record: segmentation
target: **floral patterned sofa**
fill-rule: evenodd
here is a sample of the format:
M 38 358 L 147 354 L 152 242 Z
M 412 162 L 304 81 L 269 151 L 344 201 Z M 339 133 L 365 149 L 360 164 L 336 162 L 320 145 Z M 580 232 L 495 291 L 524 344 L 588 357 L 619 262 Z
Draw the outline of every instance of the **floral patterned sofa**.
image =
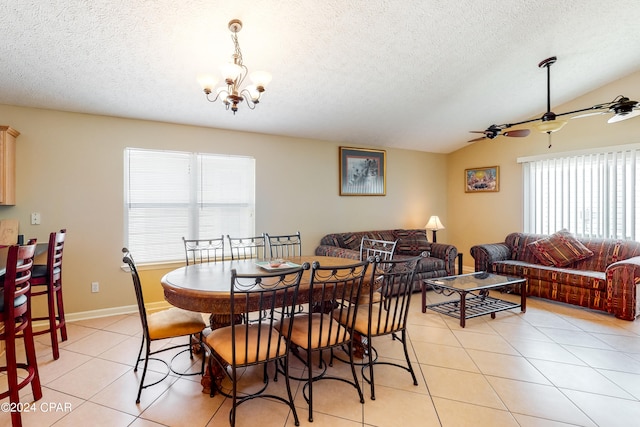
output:
M 502 243 L 475 245 L 470 250 L 475 262 L 475 271 L 485 271 L 526 278 L 527 282 L 527 295 L 563 302 L 611 313 L 621 319 L 634 320 L 640 312 L 638 289 L 640 285 L 640 242 L 610 239 L 576 238 L 564 229 L 550 236 L 521 233 L 510 233 Z
M 373 239 L 393 241 L 397 240 L 396 249 L 394 259 L 407 258 L 419 255 L 425 251 L 429 255 L 420 261 L 414 280 L 414 291 L 420 291 L 421 280 L 426 278 L 450 276 L 455 274 L 455 263 L 458 251 L 454 245 L 428 242 L 425 229 L 395 229 L 393 230 L 384 230 L 349 232 L 328 234 L 321 239 L 320 244 L 315 251 L 316 255 L 348 258 L 358 260 L 360 256 L 360 248 L 361 240 L 364 236 Z

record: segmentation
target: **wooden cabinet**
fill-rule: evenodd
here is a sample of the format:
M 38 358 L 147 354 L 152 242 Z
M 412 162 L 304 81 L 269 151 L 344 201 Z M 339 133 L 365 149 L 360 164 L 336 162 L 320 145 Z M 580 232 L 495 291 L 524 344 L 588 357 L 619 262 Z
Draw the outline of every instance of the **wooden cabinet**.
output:
M 4 126 L 0 125 L 0 205 L 15 205 L 16 201 L 15 195 L 16 181 L 16 163 L 15 159 L 16 139 L 19 135 L 19 132 L 8 126 Z

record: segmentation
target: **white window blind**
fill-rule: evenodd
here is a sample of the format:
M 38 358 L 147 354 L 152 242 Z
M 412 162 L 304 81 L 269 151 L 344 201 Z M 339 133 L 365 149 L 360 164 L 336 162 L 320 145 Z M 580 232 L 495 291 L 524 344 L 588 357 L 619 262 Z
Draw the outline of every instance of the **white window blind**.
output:
M 125 153 L 125 243 L 138 263 L 165 262 L 184 259 L 184 248 L 181 238 L 214 238 L 222 235 L 253 236 L 255 232 L 255 159 L 248 157 L 126 148 Z
M 640 231 L 637 226 L 640 220 L 640 187 L 635 184 L 640 175 L 640 148 L 634 144 L 596 152 L 579 153 L 550 158 L 523 160 L 524 206 L 524 232 L 549 234 L 564 228 L 582 237 L 616 238 L 630 240 L 640 240 Z

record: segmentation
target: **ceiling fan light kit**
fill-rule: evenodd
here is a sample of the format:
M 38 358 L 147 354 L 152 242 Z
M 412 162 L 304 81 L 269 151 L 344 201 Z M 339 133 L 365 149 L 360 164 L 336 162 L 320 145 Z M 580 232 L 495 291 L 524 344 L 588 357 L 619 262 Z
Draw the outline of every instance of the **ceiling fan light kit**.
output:
M 616 97 L 612 101 L 584 108 L 558 114 L 551 111 L 550 92 L 550 67 L 557 61 L 557 57 L 553 56 L 542 61 L 538 64 L 538 68 L 547 68 L 547 111 L 539 118 L 511 123 L 507 123 L 499 125 L 493 124 L 483 131 L 471 131 L 471 133 L 480 133 L 485 134 L 481 137 L 473 139 L 467 142 L 473 142 L 485 139 L 493 139 L 500 135 L 510 137 L 524 137 L 530 134 L 529 129 L 506 130 L 512 127 L 529 123 L 534 123 L 533 127 L 540 132 L 547 133 L 551 138 L 551 133 L 559 131 L 567 124 L 568 120 L 562 119 L 558 119 L 558 117 L 591 111 L 588 113 L 571 117 L 571 119 L 584 117 L 599 114 L 614 114 L 607 123 L 614 123 L 640 115 L 640 103 L 621 95 Z

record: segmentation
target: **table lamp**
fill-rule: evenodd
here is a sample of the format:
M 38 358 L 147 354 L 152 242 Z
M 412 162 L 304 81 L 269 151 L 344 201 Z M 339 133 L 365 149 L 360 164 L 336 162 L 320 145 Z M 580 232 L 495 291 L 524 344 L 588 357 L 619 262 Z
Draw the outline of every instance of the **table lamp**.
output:
M 445 228 L 441 222 L 439 218 L 440 217 L 433 215 L 435 216 L 431 216 L 428 222 L 424 227 L 428 230 L 432 230 L 432 242 L 436 243 L 437 242 L 436 238 L 436 234 L 437 230 L 443 229 Z

